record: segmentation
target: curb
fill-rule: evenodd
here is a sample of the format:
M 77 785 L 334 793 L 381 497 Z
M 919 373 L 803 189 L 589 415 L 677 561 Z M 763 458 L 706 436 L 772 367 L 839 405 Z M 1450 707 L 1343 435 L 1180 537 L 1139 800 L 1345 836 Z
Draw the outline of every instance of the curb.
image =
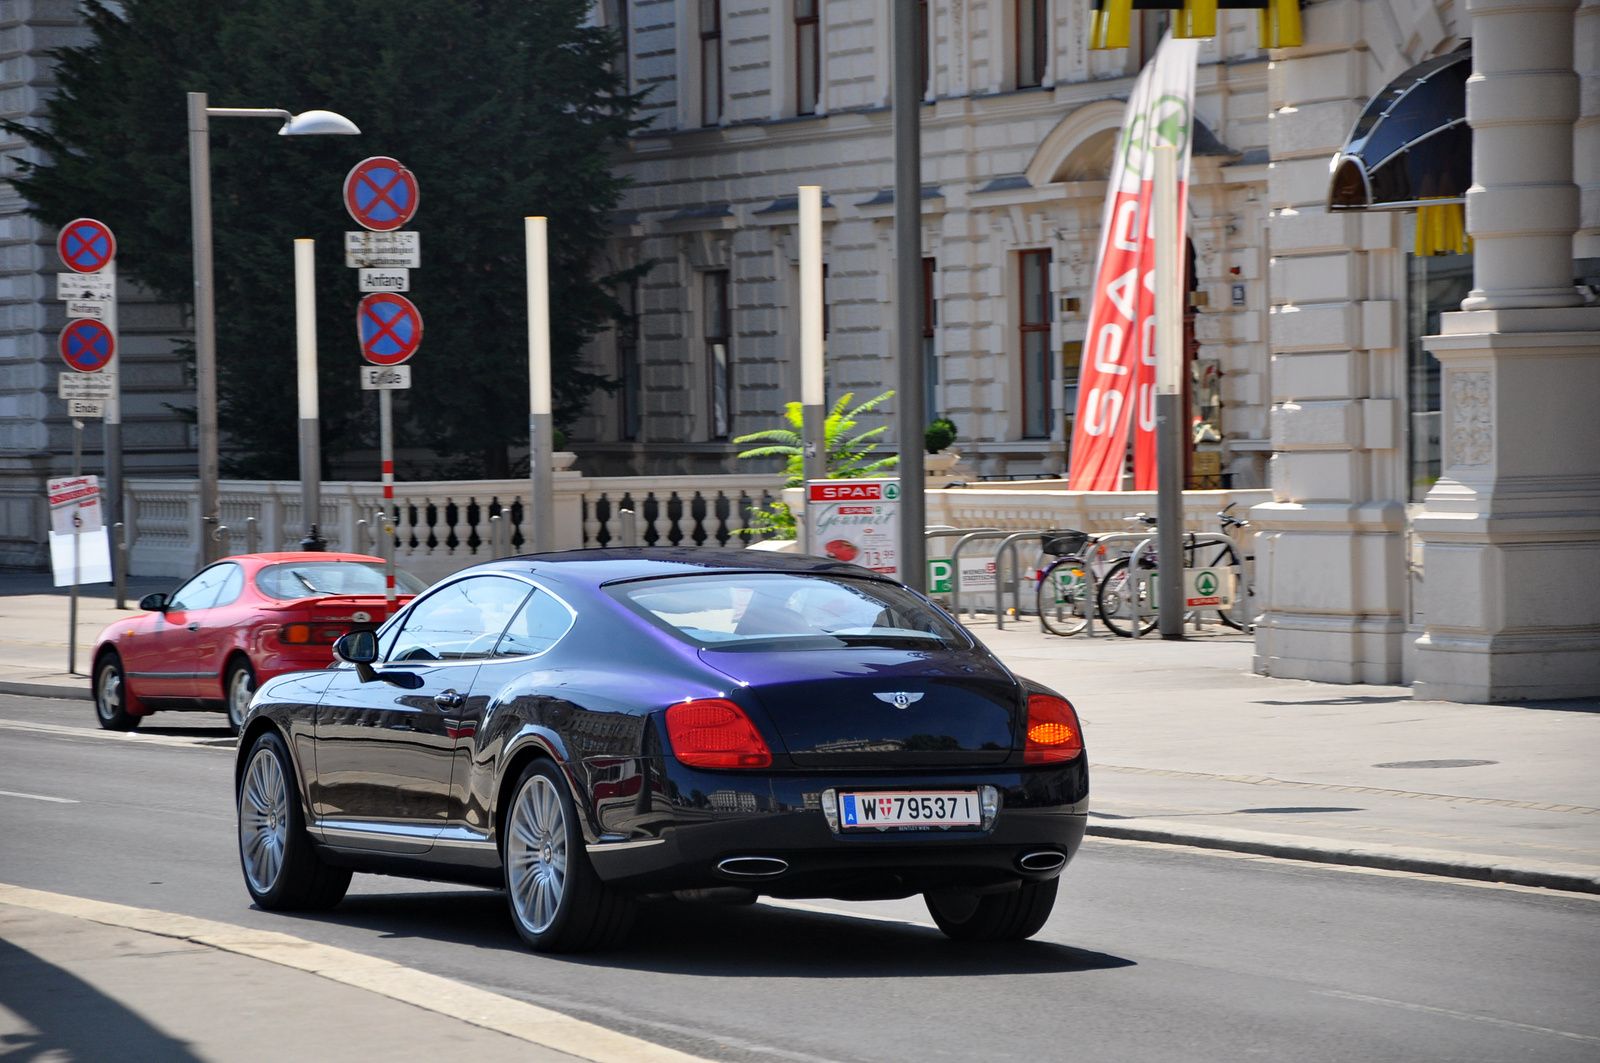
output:
M 10 695 L 92 701 L 93 697 L 91 691 L 86 687 L 70 686 L 63 684 L 0 680 L 0 695 Z
M 1504 866 L 1468 860 L 1455 861 L 1397 854 L 1355 851 L 1315 845 L 1241 839 L 1154 829 L 1090 824 L 1085 832 L 1087 836 L 1204 848 L 1310 862 L 1347 865 L 1490 882 L 1504 883 L 1600 895 L 1600 877 Z

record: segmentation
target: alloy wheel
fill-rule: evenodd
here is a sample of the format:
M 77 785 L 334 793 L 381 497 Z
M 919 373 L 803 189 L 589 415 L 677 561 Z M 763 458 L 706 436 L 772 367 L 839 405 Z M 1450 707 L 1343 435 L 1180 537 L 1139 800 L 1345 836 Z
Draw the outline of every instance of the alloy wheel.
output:
M 559 911 L 566 885 L 567 859 L 567 832 L 561 797 L 551 779 L 535 774 L 520 791 L 510 814 L 507 847 L 508 881 L 515 915 L 530 934 L 541 934 L 550 928 Z
M 114 663 L 109 662 L 101 666 L 96 691 L 96 706 L 102 723 L 109 723 L 118 719 L 123 709 L 123 683 L 121 671 Z
M 260 894 L 272 891 L 282 868 L 290 824 L 289 797 L 283 767 L 271 749 L 259 749 L 251 760 L 241 792 L 239 826 L 246 873 L 254 890 Z
M 230 675 L 227 694 L 227 708 L 229 723 L 236 734 L 242 727 L 254 693 L 254 676 L 248 667 L 242 666 L 236 668 Z

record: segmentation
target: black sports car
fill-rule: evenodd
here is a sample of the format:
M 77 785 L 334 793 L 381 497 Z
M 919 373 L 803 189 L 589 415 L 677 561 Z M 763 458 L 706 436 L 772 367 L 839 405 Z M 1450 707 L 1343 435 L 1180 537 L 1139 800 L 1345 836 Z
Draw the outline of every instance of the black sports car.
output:
M 240 851 L 247 888 L 264 909 L 321 908 L 339 903 L 355 870 L 504 887 L 518 933 L 536 950 L 573 950 L 613 943 L 625 933 L 640 895 L 734 901 L 760 896 L 877 899 L 923 893 L 936 923 L 954 939 L 1023 939 L 1049 917 L 1060 875 L 1085 833 L 1089 778 L 1077 716 L 1061 695 L 1015 675 L 938 606 L 889 579 L 848 563 L 773 553 L 640 549 L 533 555 L 474 567 L 432 588 L 376 631 L 353 631 L 339 641 L 331 669 L 280 676 L 261 686 L 242 730 L 236 774 Z

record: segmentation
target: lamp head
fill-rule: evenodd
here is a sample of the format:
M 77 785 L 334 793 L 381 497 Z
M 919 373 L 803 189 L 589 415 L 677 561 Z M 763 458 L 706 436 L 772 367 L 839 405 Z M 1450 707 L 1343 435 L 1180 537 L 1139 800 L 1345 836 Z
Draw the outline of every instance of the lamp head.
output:
M 295 135 L 360 135 L 360 130 L 353 122 L 341 115 L 327 110 L 310 110 L 288 118 L 278 135 L 290 136 Z

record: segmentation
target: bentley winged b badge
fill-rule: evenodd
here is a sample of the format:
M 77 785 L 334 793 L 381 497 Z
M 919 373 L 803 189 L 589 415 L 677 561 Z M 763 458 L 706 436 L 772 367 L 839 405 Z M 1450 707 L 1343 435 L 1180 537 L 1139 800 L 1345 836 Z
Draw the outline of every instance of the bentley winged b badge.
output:
M 922 699 L 925 694 L 916 692 L 875 692 L 874 696 L 881 701 L 892 705 L 898 709 L 906 709 L 912 704 Z

